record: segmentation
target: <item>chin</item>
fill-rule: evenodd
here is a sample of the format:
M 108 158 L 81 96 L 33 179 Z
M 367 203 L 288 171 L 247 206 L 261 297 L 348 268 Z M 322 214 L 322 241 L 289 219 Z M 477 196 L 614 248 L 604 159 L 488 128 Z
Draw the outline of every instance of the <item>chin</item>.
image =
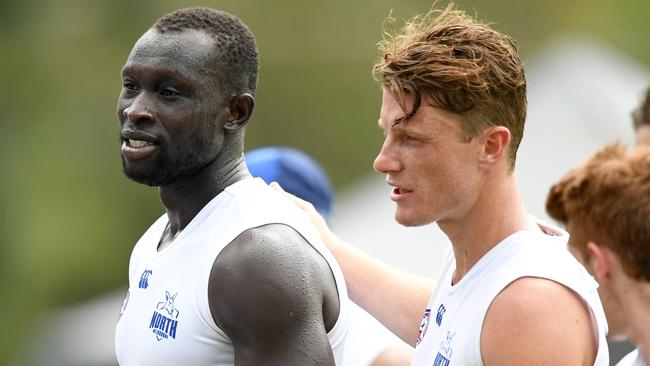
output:
M 155 169 L 139 169 L 135 167 L 127 165 L 129 164 L 123 160 L 123 172 L 125 176 L 133 181 L 149 186 L 153 187 L 162 185 L 165 177 L 161 177 L 161 170 L 156 171 Z
M 143 184 L 149 186 L 153 187 L 160 186 L 160 185 L 157 179 L 151 175 L 139 174 L 129 171 L 124 170 L 124 173 L 126 177 L 135 182 Z
M 406 227 L 414 227 L 426 225 L 434 221 L 430 220 L 414 215 L 409 215 L 404 213 L 400 213 L 398 209 L 395 214 L 395 220 L 400 224 Z

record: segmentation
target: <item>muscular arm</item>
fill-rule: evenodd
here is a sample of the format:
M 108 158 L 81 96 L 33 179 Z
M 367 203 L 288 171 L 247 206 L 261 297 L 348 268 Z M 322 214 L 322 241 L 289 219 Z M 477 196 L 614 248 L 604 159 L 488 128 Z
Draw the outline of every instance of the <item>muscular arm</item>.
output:
M 486 366 L 499 365 L 586 365 L 593 365 L 597 350 L 597 331 L 592 324 L 591 316 L 586 304 L 574 293 L 566 287 L 550 280 L 530 277 L 524 277 L 513 282 L 496 297 L 487 312 L 481 334 L 481 355 Z
M 318 230 L 322 239 L 336 258 L 344 274 L 349 296 L 352 300 L 371 314 L 390 330 L 408 344 L 413 345 L 417 337 L 421 320 L 432 290 L 435 285 L 435 281 L 399 269 L 369 255 L 339 238 L 329 228 L 324 220 L 317 212 L 311 204 L 286 192 L 276 183 L 271 183 L 273 188 L 285 194 L 285 196 L 304 211 Z
M 211 311 L 216 323 L 230 338 L 234 345 L 236 365 L 335 365 L 327 334 L 336 321 L 339 311 L 339 304 L 335 281 L 327 263 L 297 232 L 285 225 L 274 224 L 248 230 L 231 242 L 216 259 L 211 273 L 208 293 Z

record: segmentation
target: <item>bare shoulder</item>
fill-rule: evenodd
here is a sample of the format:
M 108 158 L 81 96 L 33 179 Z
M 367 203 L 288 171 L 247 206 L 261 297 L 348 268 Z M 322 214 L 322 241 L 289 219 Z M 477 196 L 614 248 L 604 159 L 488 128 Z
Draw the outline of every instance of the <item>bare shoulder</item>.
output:
M 272 336 L 264 332 L 276 333 L 284 328 L 287 334 L 312 322 L 324 323 L 330 318 L 334 304 L 338 315 L 338 298 L 335 281 L 327 262 L 300 234 L 291 227 L 281 224 L 271 224 L 247 230 L 242 233 L 224 248 L 215 261 L 210 276 L 208 291 L 210 309 L 216 323 L 235 341 L 239 338 Z M 251 327 L 242 327 L 246 323 L 250 323 Z M 324 307 L 324 303 L 331 306 Z
M 523 277 L 514 281 L 497 295 L 488 309 L 481 333 L 481 352 L 485 365 L 593 365 L 597 348 L 595 335 L 589 308 L 579 296 L 568 288 L 556 282 L 547 279 L 532 277 Z

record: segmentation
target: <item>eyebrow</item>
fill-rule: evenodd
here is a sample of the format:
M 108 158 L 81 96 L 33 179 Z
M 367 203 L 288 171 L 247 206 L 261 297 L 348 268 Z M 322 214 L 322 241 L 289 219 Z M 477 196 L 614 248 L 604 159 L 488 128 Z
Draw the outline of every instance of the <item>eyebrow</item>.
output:
M 397 122 L 399 118 L 397 118 L 393 120 L 390 125 L 390 128 L 395 128 L 398 126 L 402 125 L 406 126 L 404 124 L 400 123 Z M 378 127 L 382 129 L 384 129 L 381 118 L 378 118 L 377 123 Z M 399 128 L 402 129 L 404 128 Z
M 397 123 L 398 124 L 393 123 L 389 128 L 395 136 L 402 136 L 407 135 L 422 139 L 427 139 L 426 135 L 424 132 L 414 128 L 409 128 L 409 124 Z M 382 132 L 383 132 L 385 136 L 388 132 L 381 124 L 381 119 L 378 120 L 378 125 Z
M 193 80 L 184 70 L 175 68 L 174 69 L 166 67 L 158 67 L 156 71 L 157 76 L 167 79 L 171 79 L 172 78 L 181 81 L 186 81 Z M 130 65 L 123 68 L 121 73 L 122 77 L 129 75 L 138 74 L 138 65 Z

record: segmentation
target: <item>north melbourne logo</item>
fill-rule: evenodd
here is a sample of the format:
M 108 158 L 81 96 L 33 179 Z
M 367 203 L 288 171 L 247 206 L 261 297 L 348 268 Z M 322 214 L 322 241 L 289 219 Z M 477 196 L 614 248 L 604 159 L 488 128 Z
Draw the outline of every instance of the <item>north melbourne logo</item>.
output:
M 170 338 L 175 339 L 177 332 L 179 311 L 175 308 L 174 303 L 178 293 L 176 293 L 172 296 L 168 291 L 165 291 L 165 301 L 159 302 L 153 313 L 149 327 L 156 336 L 157 340 L 168 339 Z
M 446 335 L 446 339 L 441 343 L 440 350 L 437 354 L 433 364 L 433 366 L 449 366 L 450 362 L 453 352 L 451 345 L 453 339 L 456 333 L 451 333 L 453 332 L 448 331 Z

